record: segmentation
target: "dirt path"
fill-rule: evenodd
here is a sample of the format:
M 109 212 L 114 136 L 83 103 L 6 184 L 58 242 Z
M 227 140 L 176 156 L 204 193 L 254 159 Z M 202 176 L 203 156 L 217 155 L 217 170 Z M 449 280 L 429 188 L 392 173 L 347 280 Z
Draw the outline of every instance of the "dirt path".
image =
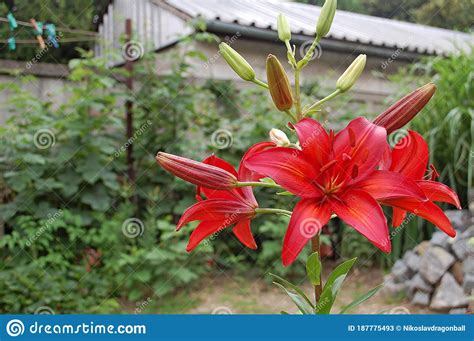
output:
M 282 310 L 292 313 L 296 313 L 297 309 L 285 293 L 276 286 L 261 279 L 251 279 L 240 276 L 231 276 L 226 273 L 212 279 L 205 280 L 201 288 L 206 288 L 190 294 L 189 300 L 199 303 L 186 312 L 190 313 L 207 314 L 211 313 L 224 314 L 245 314 L 254 313 L 259 314 L 278 313 Z M 372 288 L 383 282 L 383 274 L 379 269 L 363 270 L 356 270 L 346 279 L 333 309 L 333 313 L 338 313 L 342 307 Z M 411 305 L 407 299 L 391 297 L 387 297 L 379 293 L 356 308 L 352 309 L 349 313 L 367 314 L 382 313 L 400 314 L 415 313 L 433 313 L 432 311 Z M 309 297 L 313 297 L 312 288 L 307 284 L 302 287 Z

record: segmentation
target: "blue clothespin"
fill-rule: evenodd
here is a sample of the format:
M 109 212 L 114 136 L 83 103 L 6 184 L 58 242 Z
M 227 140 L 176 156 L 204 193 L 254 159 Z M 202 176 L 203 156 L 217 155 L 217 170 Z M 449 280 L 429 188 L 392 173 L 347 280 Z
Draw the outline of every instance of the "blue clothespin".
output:
M 45 27 L 46 32 L 48 37 L 48 41 L 56 48 L 59 48 L 59 45 L 56 36 L 56 28 L 54 24 L 46 24 Z
M 15 36 L 14 38 L 13 36 L 8 38 L 8 46 L 9 50 L 13 51 L 16 50 L 16 41 Z
M 12 12 L 10 12 L 7 14 L 7 18 L 9 23 L 10 30 L 12 31 L 18 27 L 18 25 L 14 16 Z

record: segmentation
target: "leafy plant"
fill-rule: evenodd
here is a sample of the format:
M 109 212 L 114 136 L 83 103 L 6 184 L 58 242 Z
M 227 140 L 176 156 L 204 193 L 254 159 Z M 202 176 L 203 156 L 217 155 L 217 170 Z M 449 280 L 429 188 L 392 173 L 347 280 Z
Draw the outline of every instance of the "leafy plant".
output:
M 284 290 L 298 308 L 302 314 L 328 314 L 330 313 L 338 293 L 348 273 L 354 265 L 356 257 L 343 262 L 334 269 L 329 275 L 320 293 L 316 294 L 314 304 L 299 287 L 284 279 L 274 274 L 270 274 L 274 281 L 273 283 Z M 320 257 L 316 251 L 308 257 L 306 264 L 307 277 L 314 286 L 321 288 L 321 268 Z M 367 300 L 377 293 L 381 286 L 381 284 L 357 298 L 352 302 L 343 307 L 339 313 L 342 314 Z M 288 312 L 282 311 L 283 315 Z

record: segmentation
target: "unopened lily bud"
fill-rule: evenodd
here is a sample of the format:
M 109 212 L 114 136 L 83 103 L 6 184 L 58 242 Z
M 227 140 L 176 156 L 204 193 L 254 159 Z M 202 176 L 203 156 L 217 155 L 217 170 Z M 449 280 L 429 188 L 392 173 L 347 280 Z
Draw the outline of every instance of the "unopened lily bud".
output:
M 290 83 L 285 71 L 283 67 L 277 58 L 272 55 L 267 56 L 266 66 L 267 80 L 270 93 L 273 101 L 276 107 L 281 111 L 285 111 L 290 109 L 293 104 L 293 100 Z
M 274 128 L 272 128 L 269 133 L 270 139 L 275 145 L 280 146 L 287 146 L 291 144 L 286 134 L 282 131 L 278 129 Z
M 336 87 L 338 89 L 342 92 L 348 91 L 355 83 L 362 73 L 365 67 L 366 61 L 366 55 L 361 53 L 352 63 L 340 77 L 337 82 Z
M 221 54 L 229 65 L 243 80 L 250 81 L 254 80 L 256 76 L 255 72 L 249 63 L 237 52 L 233 49 L 226 43 L 220 43 L 219 46 L 220 52 Z
M 436 91 L 436 85 L 432 83 L 429 83 L 415 90 L 399 100 L 378 116 L 373 122 L 375 124 L 386 128 L 388 134 L 403 127 L 415 117 L 426 105 Z
M 332 24 L 335 15 L 337 4 L 337 0 L 326 0 L 324 4 L 321 9 L 319 18 L 317 23 L 316 32 L 317 38 L 321 38 L 325 37 L 328 33 Z
M 160 166 L 172 174 L 186 181 L 196 185 L 208 188 L 217 189 L 228 190 L 236 187 L 237 179 L 234 175 L 227 171 L 212 165 L 207 164 L 171 154 L 162 152 L 158 152 L 156 159 Z
M 281 41 L 286 42 L 284 41 L 289 41 L 291 38 L 291 33 L 289 24 L 286 17 L 282 14 L 281 13 L 278 15 L 277 22 L 277 26 L 278 36 Z

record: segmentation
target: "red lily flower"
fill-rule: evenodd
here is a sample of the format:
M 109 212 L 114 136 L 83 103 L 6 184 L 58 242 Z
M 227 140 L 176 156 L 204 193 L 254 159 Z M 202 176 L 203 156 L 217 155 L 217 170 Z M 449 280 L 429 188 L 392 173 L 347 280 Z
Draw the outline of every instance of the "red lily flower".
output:
M 252 170 L 270 177 L 282 187 L 301 198 L 295 207 L 283 243 L 282 260 L 285 267 L 293 262 L 306 244 L 329 220 L 333 212 L 363 235 L 384 252 L 390 252 L 391 246 L 386 219 L 377 200 L 409 197 L 419 201 L 427 200 L 423 193 L 413 180 L 398 173 L 376 169 L 382 160 L 387 146 L 385 129 L 374 124 L 361 117 L 354 120 L 335 136 L 332 130 L 329 135 L 320 123 L 312 119 L 306 118 L 294 125 L 302 150 L 280 147 L 268 149 L 248 158 L 246 165 Z M 359 186 L 364 182 L 372 186 Z
M 424 176 L 426 172 L 429 156 L 428 145 L 421 135 L 414 131 L 408 130 L 408 134 L 399 141 L 394 148 L 391 154 L 391 162 L 388 166 L 390 171 L 402 174 L 416 181 L 417 185 L 422 189 L 429 201 L 421 203 L 408 199 L 386 200 L 382 203 L 393 206 L 393 226 L 400 226 L 406 216 L 406 212 L 409 211 L 431 222 L 453 238 L 457 234 L 451 223 L 442 210 L 432 202 L 444 202 L 449 203 L 461 209 L 460 201 L 456 193 L 449 187 L 441 183 L 434 181 L 438 175 L 434 167 L 431 164 L 431 174 L 427 177 L 431 180 L 425 180 Z
M 221 231 L 230 225 L 234 225 L 233 232 L 242 244 L 252 249 L 256 249 L 257 245 L 250 229 L 250 220 L 256 216 L 255 209 L 259 206 L 250 187 L 238 187 L 227 190 L 215 189 L 203 186 L 197 186 L 198 202 L 186 210 L 180 219 L 177 225 L 177 231 L 185 225 L 193 221 L 201 221 L 191 234 L 186 250 L 189 252 L 195 248 L 201 241 L 213 234 Z M 268 142 L 264 142 L 255 145 L 249 149 L 242 159 L 240 165 L 238 172 L 227 162 L 213 155 L 205 159 L 202 163 L 225 171 L 240 181 L 258 181 L 262 176 L 251 171 L 245 166 L 246 158 L 275 144 Z M 201 199 L 201 194 L 205 195 L 206 199 Z

